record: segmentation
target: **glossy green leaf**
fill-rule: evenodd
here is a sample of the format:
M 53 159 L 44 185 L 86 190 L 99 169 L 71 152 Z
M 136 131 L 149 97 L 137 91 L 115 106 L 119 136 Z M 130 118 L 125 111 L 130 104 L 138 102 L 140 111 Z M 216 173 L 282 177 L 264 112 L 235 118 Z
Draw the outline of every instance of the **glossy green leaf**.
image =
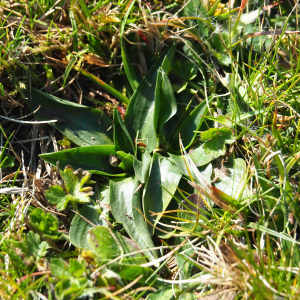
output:
M 172 86 L 170 81 L 167 75 L 163 72 L 162 72 L 158 74 L 161 78 L 157 79 L 162 81 L 161 103 L 160 107 L 160 111 L 158 128 L 158 132 L 161 132 L 161 130 L 163 126 L 170 118 L 176 114 L 177 110 L 177 102 L 173 92 Z
M 176 61 L 172 66 L 171 72 L 175 74 L 181 78 L 185 81 L 191 80 L 197 76 L 198 70 L 197 66 L 191 61 L 187 60 L 183 61 Z
M 217 188 L 229 196 L 230 196 L 237 200 L 244 199 L 248 197 L 252 196 L 252 194 L 246 185 L 247 179 L 247 169 L 246 162 L 240 158 L 236 158 L 234 162 L 233 168 L 227 167 L 226 171 L 221 172 L 219 175 L 219 180 L 215 183 L 215 187 Z
M 159 221 L 161 217 L 159 216 L 155 217 L 151 217 L 151 211 L 155 213 L 164 212 L 169 204 L 181 178 L 181 174 L 176 166 L 167 159 L 163 157 L 158 153 L 156 152 L 153 157 L 153 160 L 151 168 L 150 175 L 146 183 L 144 196 L 143 199 L 143 204 L 144 212 L 146 217 L 151 223 L 155 225 L 155 221 Z M 154 232 L 155 226 L 148 225 L 149 229 L 149 232 Z
M 126 23 L 128 17 L 135 3 L 135 0 L 133 0 L 127 10 L 123 18 L 120 31 L 121 46 L 121 50 L 122 60 L 125 72 L 128 80 L 131 86 L 133 91 L 135 91 L 138 87 L 139 83 L 134 69 L 128 52 L 126 48 L 124 38 L 123 36 Z
M 173 163 L 175 163 L 181 173 L 182 174 L 188 176 L 189 178 L 191 173 L 191 175 L 195 181 L 197 181 L 197 177 L 194 171 L 189 167 L 189 173 L 186 166 L 186 165 L 189 166 L 186 156 L 185 158 L 186 164 L 183 159 L 183 157 L 184 156 L 171 154 L 169 153 L 171 159 Z M 212 173 L 212 165 L 210 164 L 207 166 L 202 168 L 201 171 L 201 175 L 205 178 L 207 182 L 210 182 Z M 193 161 L 195 164 L 196 166 L 196 163 L 197 162 Z
M 142 161 L 138 160 L 135 156 L 134 159 L 133 164 L 135 173 L 141 183 L 145 183 L 147 176 L 147 175 L 149 172 L 149 170 L 151 162 L 151 156 L 149 152 L 145 149 L 144 148 L 144 153 L 142 153 Z
M 116 221 L 122 223 L 125 229 L 128 234 L 144 252 L 145 255 L 148 259 L 153 260 L 157 258 L 157 254 L 156 251 L 145 251 L 148 249 L 154 247 L 152 240 L 150 236 L 144 219 L 136 209 L 142 211 L 141 206 L 141 192 L 139 188 L 140 183 L 137 177 L 131 177 L 117 180 L 110 180 L 110 189 L 111 193 L 110 195 L 111 211 Z
M 117 167 L 123 170 L 128 174 L 133 174 L 134 172 L 133 164 L 134 158 L 132 154 L 128 154 L 122 151 L 117 151 L 117 156 L 120 162 L 119 166 Z
M 140 139 L 145 139 L 145 143 L 149 152 L 150 152 L 156 147 L 157 133 L 157 129 L 160 106 L 161 86 L 161 82 L 159 82 L 157 87 L 157 79 L 159 72 L 163 72 L 168 73 L 175 51 L 175 45 L 172 44 L 162 53 L 156 62 L 143 79 L 134 93 L 127 109 L 124 122 L 133 140 L 137 138 Z
M 32 88 L 31 90 L 28 89 L 24 91 L 27 103 L 32 111 L 38 110 L 34 115 L 36 119 L 44 121 L 51 120 L 57 120 L 57 122 L 50 124 L 71 140 L 71 141 L 80 146 L 111 144 L 113 143 L 113 130 L 107 130 L 111 127 L 112 123 L 108 117 L 100 110 L 88 107 L 64 100 L 59 98 L 42 92 Z
M 115 106 L 114 113 L 114 143 L 116 150 L 117 151 L 121 150 L 127 153 L 135 154 L 134 153 L 134 147 L 133 142 L 121 117 L 119 113 L 117 108 Z
M 59 162 L 59 166 L 61 169 L 68 165 L 72 165 L 76 169 L 81 168 L 87 170 L 91 173 L 110 176 L 117 176 L 121 177 L 126 175 L 123 170 L 113 167 L 109 164 L 109 158 L 111 154 L 116 154 L 115 147 L 111 145 L 103 145 L 99 146 L 92 146 L 76 148 L 66 150 L 58 152 L 49 153 L 40 155 L 40 157 L 49 163 L 55 165 L 58 160 Z
M 203 117 L 207 114 L 208 110 L 208 109 L 206 101 L 203 101 L 198 105 L 182 123 L 178 128 L 175 133 L 172 139 L 172 145 L 178 147 L 179 143 L 179 134 L 181 134 L 181 138 L 186 148 L 186 149 L 191 146 L 196 137 L 197 133 L 194 132 L 199 130 L 205 118 Z
M 92 204 L 87 204 L 82 207 L 79 211 L 80 216 L 76 214 L 72 220 L 70 228 L 70 242 L 76 247 L 83 249 L 89 249 L 89 245 L 87 239 L 87 234 L 88 230 L 92 228 L 93 224 L 97 226 L 99 225 L 103 225 L 103 221 L 100 219 L 101 215 L 100 211 L 98 209 L 95 205 L 91 203 Z M 91 222 L 92 224 L 88 223 L 85 219 Z

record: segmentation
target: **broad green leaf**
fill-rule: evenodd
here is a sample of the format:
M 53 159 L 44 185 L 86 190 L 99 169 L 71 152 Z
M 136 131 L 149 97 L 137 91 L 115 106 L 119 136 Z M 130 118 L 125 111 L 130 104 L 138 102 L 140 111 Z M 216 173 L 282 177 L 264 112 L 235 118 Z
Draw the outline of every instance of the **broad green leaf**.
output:
M 139 281 L 139 282 L 143 282 L 147 281 L 148 278 L 153 275 L 154 271 L 152 269 L 135 265 L 131 265 L 119 263 L 114 263 L 116 264 L 109 265 L 108 268 L 118 274 L 124 279 L 131 281 L 135 280 L 138 276 L 143 275 L 143 276 Z M 155 278 L 154 276 L 153 279 Z
M 92 228 L 92 225 L 85 220 L 84 218 L 85 218 L 93 224 L 97 226 L 99 225 L 103 225 L 103 221 L 101 219 L 100 221 L 101 214 L 97 207 L 93 204 L 85 204 L 79 211 L 80 216 L 76 214 L 72 220 L 70 228 L 70 242 L 76 247 L 83 249 L 89 249 L 89 247 L 87 239 L 87 234 L 88 230 Z
M 133 91 L 135 91 L 138 87 L 139 83 L 134 69 L 131 62 L 129 54 L 126 48 L 124 38 L 123 36 L 126 23 L 128 17 L 135 3 L 135 0 L 133 0 L 127 10 L 123 18 L 120 31 L 121 46 L 121 50 L 122 60 L 125 72 L 128 80 L 131 86 Z
M 180 290 L 172 286 L 165 286 L 167 287 L 163 287 L 156 291 L 150 294 L 149 295 L 146 299 L 149 300 L 170 300 L 174 299 L 174 294 L 176 294 Z
M 69 261 L 69 270 L 72 275 L 77 278 L 81 277 L 85 271 L 85 263 L 83 260 L 81 263 L 76 259 L 71 258 Z
M 0 159 L 1 165 L 0 163 L 0 167 L 7 168 L 5 167 L 9 167 L 11 168 L 15 166 L 15 160 L 16 158 L 12 156 L 7 154 L 3 151 L 2 150 L 3 156 L 2 154 L 2 159 Z
M 62 233 L 58 232 L 59 227 L 59 223 L 57 218 L 50 213 L 46 213 L 45 211 L 40 208 L 36 208 L 33 212 L 30 213 L 29 217 L 29 221 L 32 227 L 45 237 L 48 238 L 55 240 L 59 239 L 62 237 Z
M 51 120 L 57 120 L 57 122 L 50 124 L 71 140 L 71 141 L 80 146 L 111 144 L 113 143 L 113 130 L 107 130 L 111 127 L 112 123 L 108 117 L 100 110 L 88 107 L 64 100 L 32 88 L 23 91 L 26 96 L 26 101 L 32 111 L 38 110 L 34 115 L 36 119 L 44 121 Z
M 157 213 L 164 212 L 169 204 L 181 178 L 181 174 L 176 166 L 171 163 L 168 159 L 163 157 L 156 152 L 153 157 L 153 160 L 151 168 L 150 175 L 146 183 L 144 195 L 143 200 L 143 205 L 144 211 L 146 218 L 154 225 L 153 229 L 149 224 L 149 232 L 153 233 L 156 225 L 154 221 L 159 221 L 161 217 L 159 216 L 155 217 L 151 217 L 151 212 Z
M 134 240 L 141 250 L 145 250 L 144 253 L 147 258 L 154 261 L 157 257 L 156 251 L 145 251 L 148 249 L 154 247 L 153 243 L 148 231 L 144 218 L 140 215 L 139 211 L 142 211 L 141 206 L 141 193 L 139 187 L 140 183 L 137 177 L 130 177 L 122 179 L 114 180 L 110 180 L 110 187 L 111 193 L 110 195 L 111 211 L 116 221 L 122 223 L 126 231 L 130 237 Z
M 51 204 L 57 204 L 57 208 L 58 210 L 62 210 L 66 208 L 70 199 L 69 197 L 67 198 L 68 195 L 67 194 L 61 186 L 52 186 L 47 190 L 46 195 L 46 197 Z
M 133 162 L 134 158 L 132 154 L 128 154 L 122 151 L 117 151 L 117 156 L 120 162 L 119 166 L 117 167 L 123 170 L 128 174 L 133 174 L 134 172 L 133 166 Z
M 184 145 L 186 145 L 186 149 L 191 146 L 195 139 L 197 134 L 197 133 L 194 132 L 199 130 L 205 118 L 204 117 L 207 113 L 208 109 L 206 101 L 203 101 L 198 105 L 182 123 L 176 131 L 173 137 L 171 142 L 173 146 L 178 148 L 179 142 L 179 134 L 181 134 L 181 138 L 183 142 Z
M 75 169 L 80 168 L 87 170 L 91 173 L 96 174 L 111 176 L 117 176 L 121 177 L 126 175 L 123 170 L 111 166 L 109 162 L 110 160 L 110 155 L 116 155 L 115 147 L 111 145 L 102 145 L 100 146 L 92 146 L 76 148 L 50 153 L 45 154 L 41 154 L 40 157 L 52 165 L 56 165 L 56 162 L 59 161 L 59 167 L 62 169 L 68 165 L 72 165 Z
M 64 189 L 60 186 L 51 186 L 45 195 L 51 204 L 57 204 L 57 208 L 59 211 L 64 210 L 68 206 L 69 202 L 76 207 L 76 203 L 88 203 L 91 199 L 88 197 L 94 194 L 91 187 L 83 187 L 88 181 L 91 175 L 87 172 L 82 172 L 82 170 L 78 170 L 74 172 L 74 168 L 70 166 L 66 166 L 65 170 L 62 172 L 60 174 L 64 181 Z
M 156 147 L 157 133 L 157 129 L 160 107 L 161 85 L 160 81 L 157 87 L 157 79 L 159 72 L 163 72 L 168 73 L 175 50 L 175 45 L 172 44 L 162 53 L 156 62 L 143 79 L 134 93 L 127 109 L 124 122 L 133 140 L 137 138 L 140 139 L 145 139 L 145 143 L 149 152 L 150 152 Z
M 160 108 L 159 121 L 158 128 L 158 132 L 160 133 L 163 126 L 170 118 L 176 114 L 177 110 L 177 102 L 173 92 L 172 86 L 168 77 L 164 72 L 160 72 L 159 75 L 158 80 L 162 81 L 161 101 Z
M 187 60 L 182 61 L 176 61 L 176 62 L 172 64 L 172 67 L 171 72 L 175 74 L 181 78 L 185 81 L 191 80 L 196 77 L 197 73 L 198 73 L 198 69 L 195 64 L 191 61 Z
M 134 159 L 133 164 L 135 173 L 141 183 L 145 183 L 147 175 L 149 172 L 149 170 L 151 162 L 151 156 L 147 149 L 143 149 L 144 153 L 141 154 L 142 158 L 141 162 L 140 160 L 138 160 L 135 156 Z
M 233 134 L 231 129 L 225 128 L 211 128 L 201 134 L 201 139 L 206 142 L 199 147 L 194 150 L 190 155 L 191 159 L 192 159 L 196 166 L 201 166 L 205 165 L 209 163 L 220 156 L 225 155 L 226 152 L 226 148 L 225 144 L 232 144 L 235 140 L 234 134 Z
M 61 259 L 57 258 L 52 258 L 51 261 L 50 269 L 53 275 L 54 276 L 59 279 L 62 280 L 70 278 L 71 275 L 69 271 L 69 267 L 68 264 Z
M 202 133 L 201 134 L 201 140 L 204 141 L 210 140 L 214 138 L 217 138 L 223 141 L 224 143 L 231 144 L 234 142 L 235 142 L 235 137 L 234 139 L 233 131 L 230 129 L 222 127 L 223 128 L 211 128 L 208 130 Z
M 103 226 L 97 226 L 97 227 L 89 229 L 87 236 L 87 238 L 90 249 L 94 251 L 100 259 L 113 259 L 121 255 L 122 253 L 121 249 L 121 245 L 118 242 L 115 236 L 110 229 Z
M 246 162 L 240 158 L 236 158 L 234 162 L 233 168 L 227 168 L 224 170 L 220 169 L 218 173 L 219 179 L 215 184 L 215 187 L 223 192 L 227 195 L 232 197 L 237 200 L 244 199 L 248 197 L 252 196 L 252 194 L 246 185 L 247 181 L 247 169 Z M 215 171 L 216 174 L 216 168 Z
M 104 259 L 113 259 L 122 255 L 122 254 L 126 254 L 140 250 L 136 243 L 135 243 L 130 239 L 126 237 L 121 235 L 117 232 L 103 226 L 98 226 L 94 228 L 91 228 L 88 232 L 87 238 L 90 249 L 96 253 L 99 258 Z M 141 254 L 135 254 L 134 258 L 130 257 L 124 258 L 129 260 L 130 264 L 139 264 L 148 262 Z
M 135 154 L 134 153 L 134 147 L 133 142 L 121 117 L 116 107 L 115 106 L 114 113 L 114 143 L 116 150 L 117 151 L 121 150 L 127 153 Z
M 171 161 L 174 163 L 175 163 L 179 170 L 182 174 L 188 176 L 189 178 L 191 173 L 191 175 L 195 181 L 197 181 L 197 177 L 195 173 L 189 166 L 188 161 L 186 156 L 178 155 L 171 154 L 169 153 Z M 200 172 L 207 182 L 210 182 L 212 173 L 212 166 L 210 163 L 207 167 L 203 167 Z M 195 164 L 196 166 L 196 161 L 192 160 Z M 187 166 L 189 167 L 189 171 L 188 173 Z M 185 161 L 184 163 L 184 159 L 185 157 Z M 185 163 L 186 161 L 186 165 Z

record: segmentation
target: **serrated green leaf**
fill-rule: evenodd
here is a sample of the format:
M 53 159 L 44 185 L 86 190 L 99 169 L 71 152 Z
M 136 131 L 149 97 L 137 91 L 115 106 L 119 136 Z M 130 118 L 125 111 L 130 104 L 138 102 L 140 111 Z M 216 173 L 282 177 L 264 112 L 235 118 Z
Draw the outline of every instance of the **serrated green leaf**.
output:
M 41 233 L 47 238 L 49 238 L 55 240 L 59 239 L 62 237 L 62 233 L 58 232 L 59 224 L 58 220 L 56 217 L 49 213 L 44 212 L 41 208 L 37 208 L 32 212 L 30 213 L 29 217 L 30 223 L 33 228 Z
M 90 175 L 88 172 L 83 172 L 80 169 L 74 172 L 73 166 L 66 166 L 64 171 L 60 173 L 60 174 L 64 181 L 64 189 L 60 186 L 54 186 L 50 187 L 48 191 L 46 192 L 46 196 L 50 203 L 57 204 L 57 209 L 60 211 L 66 209 L 70 201 L 74 206 L 76 202 L 77 203 L 87 203 L 91 200 L 89 196 L 93 195 L 92 188 L 88 187 L 83 188 L 83 185 L 89 181 Z
M 49 244 L 45 241 L 41 241 L 40 236 L 32 231 L 31 231 L 27 233 L 29 234 L 23 236 L 22 239 L 21 243 L 17 244 L 16 247 L 22 250 L 22 251 L 25 255 L 26 259 L 33 260 L 38 260 L 46 254 L 49 247 Z
M 208 12 L 207 1 L 190 0 L 184 7 L 184 11 L 187 16 L 188 17 L 192 18 L 188 20 L 189 27 L 193 27 L 196 26 L 196 30 L 197 34 L 199 37 L 206 36 L 208 35 L 209 31 L 207 24 Z

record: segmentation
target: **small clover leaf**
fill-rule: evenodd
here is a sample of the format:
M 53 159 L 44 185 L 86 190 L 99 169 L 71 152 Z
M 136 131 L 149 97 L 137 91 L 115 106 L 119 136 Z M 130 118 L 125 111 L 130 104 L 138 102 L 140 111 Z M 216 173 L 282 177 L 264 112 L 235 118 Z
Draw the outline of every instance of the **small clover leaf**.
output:
M 63 179 L 65 184 L 63 189 L 61 186 L 54 186 L 50 187 L 46 194 L 47 198 L 51 204 L 57 204 L 57 210 L 61 211 L 67 208 L 68 204 L 71 203 L 77 209 L 76 203 L 88 203 L 90 200 L 89 196 L 93 195 L 92 187 L 82 187 L 85 185 L 95 183 L 90 180 L 91 174 L 87 171 L 82 172 L 82 169 L 79 169 L 75 172 L 72 166 L 66 166 L 64 171 L 60 174 Z
M 49 213 L 44 212 L 41 208 L 38 208 L 31 212 L 29 216 L 30 220 L 30 223 L 33 228 L 40 233 L 43 234 L 44 237 L 56 240 L 60 239 L 62 237 L 62 233 L 58 233 L 59 224 L 58 220 L 56 217 Z

